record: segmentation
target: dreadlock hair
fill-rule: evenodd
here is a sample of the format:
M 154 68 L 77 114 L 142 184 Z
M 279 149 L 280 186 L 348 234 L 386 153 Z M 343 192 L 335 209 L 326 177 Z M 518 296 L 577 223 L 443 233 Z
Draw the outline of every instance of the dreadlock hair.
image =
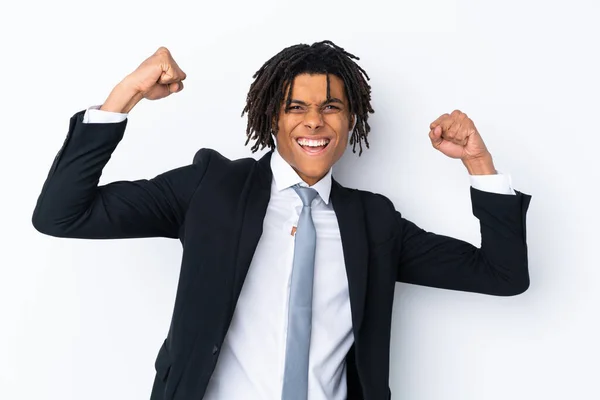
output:
M 375 113 L 370 104 L 371 96 L 371 86 L 366 82 L 370 79 L 365 71 L 352 60 L 360 59 L 328 40 L 309 45 L 299 44 L 286 48 L 270 59 L 253 75 L 254 80 L 247 95 L 247 102 L 242 114 L 248 113 L 247 134 L 246 146 L 250 140 L 256 140 L 251 149 L 253 153 L 266 147 L 275 148 L 273 137 L 278 131 L 279 114 L 282 101 L 285 101 L 285 113 L 290 105 L 294 78 L 302 73 L 315 74 L 325 74 L 327 78 L 327 100 L 330 100 L 330 85 L 329 74 L 335 75 L 343 81 L 345 93 L 349 103 L 349 113 L 357 118 L 350 140 L 355 154 L 357 143 L 360 149 L 359 156 L 363 153 L 362 140 L 369 149 L 367 137 L 370 130 L 368 122 L 369 113 Z M 284 99 L 286 84 L 288 87 Z

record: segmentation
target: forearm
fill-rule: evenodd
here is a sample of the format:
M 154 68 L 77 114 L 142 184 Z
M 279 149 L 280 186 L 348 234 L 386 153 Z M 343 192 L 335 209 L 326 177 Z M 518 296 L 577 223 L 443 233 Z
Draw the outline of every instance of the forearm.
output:
M 461 240 L 425 231 L 414 224 L 398 215 L 398 219 L 400 230 L 401 252 L 397 279 L 402 282 L 434 287 L 503 296 L 516 295 L 526 290 L 529 283 L 525 220 L 526 214 L 531 197 L 518 192 L 514 195 L 504 195 L 471 189 L 473 212 L 480 222 L 481 232 L 481 244 L 480 248 Z
M 129 83 L 128 78 L 126 78 L 114 88 L 106 100 L 100 108 L 100 110 L 128 114 L 133 108 L 143 97 L 142 93 L 135 89 L 133 85 Z
M 467 169 L 470 175 L 492 175 L 497 173 L 497 172 L 494 166 L 493 159 L 489 152 L 481 156 L 476 157 L 463 160 L 463 163 Z
M 98 184 L 103 169 L 123 136 L 127 121 L 114 124 L 86 124 L 82 122 L 83 112 L 79 112 L 71 118 L 69 130 L 66 140 L 56 156 L 38 199 L 32 218 L 34 226 L 45 233 L 56 234 L 65 230 L 86 212 L 94 201 L 97 194 Z
M 479 191 L 473 188 L 471 192 L 473 213 L 480 220 L 481 246 L 479 250 L 479 260 L 485 267 L 494 272 L 494 278 L 501 295 L 520 294 L 529 287 L 528 259 L 526 236 L 526 214 L 532 196 L 518 192 L 514 195 L 501 195 Z

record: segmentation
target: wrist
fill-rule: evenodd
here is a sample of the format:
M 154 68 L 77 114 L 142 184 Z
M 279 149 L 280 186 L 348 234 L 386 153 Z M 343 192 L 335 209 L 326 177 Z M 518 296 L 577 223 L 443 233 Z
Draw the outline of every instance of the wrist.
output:
M 470 175 L 489 175 L 498 174 L 494 166 L 493 159 L 490 153 L 483 154 L 484 155 L 468 159 L 462 160 Z
M 121 113 L 129 113 L 134 106 L 143 98 L 143 94 L 125 80 L 123 80 L 113 89 L 104 103 L 99 110 Z

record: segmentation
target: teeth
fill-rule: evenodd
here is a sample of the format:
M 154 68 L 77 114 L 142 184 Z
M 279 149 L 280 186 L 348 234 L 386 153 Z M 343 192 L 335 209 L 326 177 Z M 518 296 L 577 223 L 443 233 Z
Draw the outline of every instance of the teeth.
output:
M 313 140 L 311 139 L 301 138 L 296 141 L 302 146 L 317 147 L 325 146 L 323 145 L 325 145 L 329 143 L 329 139 Z

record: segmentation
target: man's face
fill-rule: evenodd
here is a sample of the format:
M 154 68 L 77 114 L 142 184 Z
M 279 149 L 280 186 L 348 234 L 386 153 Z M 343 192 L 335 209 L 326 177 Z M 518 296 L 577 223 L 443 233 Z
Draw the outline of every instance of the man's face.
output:
M 325 176 L 334 163 L 341 158 L 348 143 L 348 135 L 352 123 L 345 94 L 343 81 L 335 75 L 330 74 L 330 99 L 327 103 L 327 79 L 325 74 L 302 74 L 295 77 L 291 98 L 291 103 L 286 113 L 284 99 L 280 112 L 276 145 L 281 156 L 298 174 L 307 184 L 313 185 Z

